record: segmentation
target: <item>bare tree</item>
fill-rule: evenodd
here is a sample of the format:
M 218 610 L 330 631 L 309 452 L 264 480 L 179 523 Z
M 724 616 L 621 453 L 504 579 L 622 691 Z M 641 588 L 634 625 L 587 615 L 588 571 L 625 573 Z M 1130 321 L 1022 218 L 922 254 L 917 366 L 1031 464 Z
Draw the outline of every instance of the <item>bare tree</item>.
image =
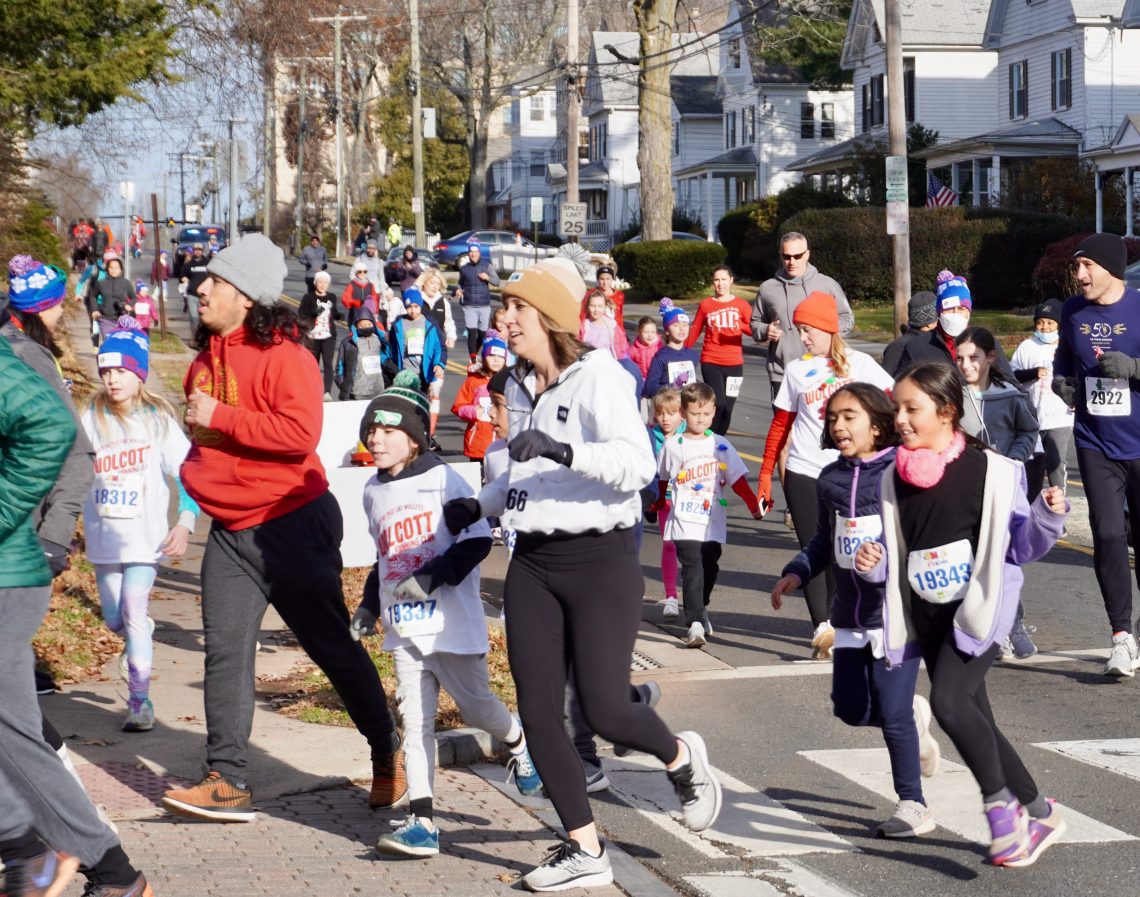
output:
M 90 169 L 72 157 L 58 154 L 31 159 L 30 165 L 33 186 L 44 195 L 48 205 L 66 222 L 95 214 L 99 207 L 101 192 Z
M 638 80 L 639 127 L 638 165 L 640 173 L 640 208 L 643 240 L 670 240 L 672 233 L 673 196 L 671 174 L 671 95 L 669 58 L 675 27 L 676 0 L 634 0 L 633 5 L 637 23 L 640 54 Z

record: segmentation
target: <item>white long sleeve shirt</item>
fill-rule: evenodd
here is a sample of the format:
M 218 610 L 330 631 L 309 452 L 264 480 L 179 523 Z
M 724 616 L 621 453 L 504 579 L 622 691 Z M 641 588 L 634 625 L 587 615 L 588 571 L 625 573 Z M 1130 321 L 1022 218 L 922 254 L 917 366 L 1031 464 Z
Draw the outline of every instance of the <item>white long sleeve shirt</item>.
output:
M 526 429 L 536 429 L 572 447 L 573 459 L 570 468 L 541 457 L 522 463 L 511 461 L 506 472 L 485 486 L 478 498 L 483 515 L 501 517 L 503 526 L 527 534 L 602 532 L 635 526 L 642 512 L 639 491 L 655 478 L 656 465 L 648 434 L 641 419 L 632 377 L 610 354 L 591 350 L 570 366 L 535 399 L 533 371 L 513 371 L 505 389 L 512 439 Z

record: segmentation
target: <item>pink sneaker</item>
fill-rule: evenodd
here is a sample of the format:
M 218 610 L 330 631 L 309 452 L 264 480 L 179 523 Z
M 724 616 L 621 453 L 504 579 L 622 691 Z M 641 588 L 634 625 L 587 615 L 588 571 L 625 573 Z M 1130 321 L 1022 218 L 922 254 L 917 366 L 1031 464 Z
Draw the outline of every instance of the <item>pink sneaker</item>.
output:
M 1029 849 L 1029 841 L 1027 829 L 1027 813 L 1017 800 L 1013 799 L 1007 804 L 998 803 L 988 804 L 985 811 L 991 832 L 992 841 L 988 853 L 988 861 L 994 865 L 1006 865 L 1026 854 Z
M 1032 865 L 1046 849 L 1060 839 L 1068 827 L 1053 799 L 1047 799 L 1049 814 L 1040 818 L 1029 818 L 1027 830 L 1030 845 L 1025 853 L 1005 863 L 1009 867 L 1020 868 Z

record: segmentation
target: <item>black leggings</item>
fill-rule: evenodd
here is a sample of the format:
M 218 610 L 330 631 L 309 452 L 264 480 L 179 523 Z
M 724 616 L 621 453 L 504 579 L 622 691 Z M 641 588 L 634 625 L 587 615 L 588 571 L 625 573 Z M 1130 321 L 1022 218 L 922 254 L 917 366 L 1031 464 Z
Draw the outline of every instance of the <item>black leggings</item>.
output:
M 715 401 L 716 413 L 711 428 L 713 432 L 719 435 L 725 435 L 729 428 L 736 398 L 727 396 L 727 377 L 743 377 L 743 365 L 719 365 L 702 362 L 701 367 L 702 378 L 713 390 L 716 397 Z
M 818 531 L 818 511 L 816 479 L 785 469 L 783 485 L 788 507 L 792 515 L 797 539 L 801 548 L 805 548 Z M 835 590 L 834 575 L 832 565 L 828 564 L 825 571 L 812 578 L 803 588 L 812 624 L 816 626 L 829 619 L 832 600 Z
M 1125 508 L 1127 501 L 1132 533 L 1140 533 L 1140 460 L 1112 460 L 1097 450 L 1078 447 L 1076 453 L 1082 480 L 1087 497 L 1094 547 L 1094 570 L 1108 616 L 1112 632 L 1131 631 L 1133 603 L 1132 572 L 1129 566 L 1128 525 Z M 1140 566 L 1136 572 L 1140 583 Z
M 568 663 L 573 665 L 575 683 L 587 725 L 602 737 L 654 755 L 665 764 L 675 760 L 678 748 L 674 737 L 653 709 L 631 699 L 630 660 L 640 620 L 644 584 L 632 529 L 593 535 L 542 536 L 519 533 L 504 588 L 509 658 L 517 690 L 519 709 L 531 756 L 566 831 L 573 831 L 593 822 L 579 756 L 563 724 Z
M 950 738 L 978 783 L 984 797 L 992 796 L 1008 787 L 1024 807 L 1038 798 L 1038 787 L 1016 751 L 997 727 L 985 687 L 984 677 L 1000 652 L 999 645 L 992 645 L 980 656 L 971 656 L 958 650 L 954 643 L 953 619 L 960 603 L 936 605 L 911 596 L 911 615 L 931 683 L 930 700 L 934 717 Z
M 311 340 L 311 350 L 320 368 L 323 364 L 323 373 L 324 393 L 332 395 L 332 391 L 335 367 L 335 358 L 337 343 L 335 336 L 331 336 L 327 338 Z
M 722 545 L 718 542 L 702 542 L 694 540 L 682 540 L 674 542 L 681 567 L 686 626 L 701 621 L 710 600 L 719 572 L 719 562 L 722 552 Z
M 477 359 L 481 350 L 481 346 L 486 332 L 473 328 L 467 328 L 467 336 L 468 352 L 470 357 L 473 361 Z

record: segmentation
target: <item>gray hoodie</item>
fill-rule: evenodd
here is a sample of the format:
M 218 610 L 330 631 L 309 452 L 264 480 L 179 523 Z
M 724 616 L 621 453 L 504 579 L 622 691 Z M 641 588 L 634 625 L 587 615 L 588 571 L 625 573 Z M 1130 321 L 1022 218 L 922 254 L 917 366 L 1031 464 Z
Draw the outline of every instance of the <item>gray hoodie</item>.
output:
M 782 383 L 784 367 L 791 361 L 802 356 L 805 349 L 794 327 L 793 316 L 796 307 L 812 292 L 819 291 L 827 293 L 835 297 L 839 314 L 840 332 L 844 336 L 853 329 L 854 317 L 844 291 L 834 279 L 822 274 L 810 262 L 802 278 L 788 278 L 782 268 L 771 278 L 762 283 L 758 292 L 750 322 L 753 337 L 758 343 L 768 340 L 768 326 L 777 320 L 785 335 L 768 349 L 767 369 L 771 383 Z
M 994 380 L 980 396 L 967 386 L 963 386 L 964 415 L 960 425 L 963 431 L 977 438 L 998 453 L 1016 461 L 1025 462 L 1033 455 L 1037 444 L 1039 424 L 1028 395 L 1014 385 Z

